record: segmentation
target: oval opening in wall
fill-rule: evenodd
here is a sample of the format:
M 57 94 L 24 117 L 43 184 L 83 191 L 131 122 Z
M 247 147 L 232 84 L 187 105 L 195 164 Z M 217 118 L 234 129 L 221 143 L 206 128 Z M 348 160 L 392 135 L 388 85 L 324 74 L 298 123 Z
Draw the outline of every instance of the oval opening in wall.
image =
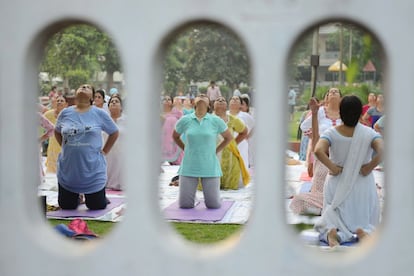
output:
M 126 93 L 124 76 L 119 53 L 114 43 L 108 34 L 89 24 L 73 24 L 59 30 L 50 36 L 46 43 L 38 69 L 40 87 L 38 97 L 39 135 L 40 181 L 38 192 L 45 210 L 48 222 L 64 237 L 75 239 L 96 239 L 104 236 L 112 230 L 116 223 L 122 219 L 126 202 L 125 185 L 123 178 L 123 142 L 125 131 L 127 109 L 125 99 Z
M 383 49 L 375 35 L 358 25 L 350 22 L 330 21 L 310 29 L 299 38 L 290 54 L 288 68 L 287 107 L 288 146 L 286 160 L 286 219 L 304 245 L 329 249 L 338 247 L 346 249 L 361 247 L 373 240 L 383 219 L 385 191 L 384 183 L 383 142 L 384 128 L 381 124 L 385 114 L 384 94 L 388 93 L 384 88 L 385 57 Z
M 161 211 L 166 221 L 170 222 L 179 234 L 192 242 L 205 244 L 218 242 L 240 233 L 251 212 L 254 189 L 254 112 L 254 88 L 252 83 L 249 58 L 244 44 L 233 31 L 219 24 L 208 22 L 197 22 L 178 29 L 166 39 L 164 51 L 162 92 L 157 95 L 160 106 L 161 147 L 159 189 Z

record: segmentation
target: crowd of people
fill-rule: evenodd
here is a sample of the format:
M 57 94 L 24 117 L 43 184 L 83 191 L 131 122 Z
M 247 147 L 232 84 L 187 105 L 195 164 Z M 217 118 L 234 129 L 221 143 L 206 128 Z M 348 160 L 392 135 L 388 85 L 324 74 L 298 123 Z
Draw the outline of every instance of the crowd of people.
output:
M 320 233 L 320 238 L 332 246 L 357 238 L 362 239 L 374 231 L 379 222 L 380 212 L 375 180 L 372 172 L 382 161 L 384 121 L 384 96 L 370 93 L 365 107 L 357 96 L 343 96 L 340 89 L 333 87 L 328 90 L 321 100 L 310 98 L 308 111 L 304 113 L 300 128 L 306 137 L 308 173 L 312 178 L 311 191 L 294 195 L 289 206 L 295 214 L 310 214 L 320 216 L 320 221 L 314 226 Z M 253 167 L 253 147 L 254 115 L 249 95 L 243 94 L 236 88 L 233 95 L 227 100 L 213 82 L 207 94 L 199 94 L 194 98 L 183 96 L 162 96 L 161 103 L 162 162 L 179 166 L 178 175 L 175 180 L 179 190 L 178 202 L 181 208 L 192 208 L 196 205 L 196 189 L 202 187 L 206 207 L 214 209 L 221 206 L 220 190 L 244 188 L 250 181 L 249 168 Z M 58 93 L 51 93 L 50 108 L 39 108 L 39 114 L 45 133 L 39 138 L 39 142 L 49 139 L 46 164 L 46 173 L 56 173 L 58 181 L 58 204 L 63 209 L 76 209 L 83 195 L 88 209 L 104 209 L 108 203 L 105 189 L 125 190 L 122 178 L 123 157 L 121 144 L 125 133 L 126 116 L 123 112 L 123 101 L 115 89 L 108 96 L 103 88 L 96 91 L 90 84 L 80 85 L 75 94 L 75 104 L 69 107 L 67 97 Z
M 210 201 L 206 207 L 211 208 L 219 208 L 219 189 L 225 190 L 230 189 L 235 190 L 245 187 L 250 181 L 249 168 L 253 167 L 254 154 L 253 141 L 254 118 L 249 95 L 245 94 L 237 95 L 241 92 L 236 88 L 229 100 L 222 96 L 219 87 L 212 81 L 205 94 L 199 94 L 193 99 L 186 96 L 178 96 L 174 98 L 170 96 L 163 96 L 161 100 L 162 109 L 161 116 L 162 138 L 162 162 L 179 166 L 178 176 L 173 178 L 170 185 L 179 186 L 180 191 L 179 204 L 182 208 L 192 208 L 197 187 L 202 188 L 206 200 Z M 212 200 L 215 204 L 210 204 Z
M 213 81 L 209 89 L 214 91 L 214 96 L 201 94 L 193 98 L 182 96 L 163 96 L 161 100 L 161 112 L 160 116 L 162 139 L 161 162 L 180 166 L 179 175 L 175 178 L 180 189 L 180 206 L 185 209 L 194 206 L 195 191 L 201 182 L 205 197 L 207 208 L 219 208 L 221 203 L 219 189 L 239 189 L 246 186 L 250 181 L 249 167 L 253 166 L 253 147 L 251 142 L 254 125 L 253 110 L 250 106 L 250 97 L 236 89 L 234 95 L 228 100 L 221 95 L 219 88 Z M 54 86 L 49 94 L 49 102 L 47 106 L 39 105 L 39 115 L 45 130 L 39 142 L 48 141 L 44 154 L 46 173 L 56 174 L 58 183 L 58 204 L 61 209 L 76 209 L 83 200 L 89 209 L 103 209 L 108 205 L 105 189 L 124 190 L 122 171 L 123 165 L 122 140 L 125 135 L 126 116 L 123 111 L 123 101 L 115 87 L 107 93 L 103 88 L 95 90 L 92 85 L 83 84 L 74 93 L 74 100 L 71 105 L 63 92 Z M 40 174 L 44 176 L 43 167 Z M 210 102 L 210 97 L 215 98 Z
M 312 179 L 312 184 L 309 192 L 297 194 L 293 197 L 289 206 L 294 213 L 301 215 L 314 215 L 321 216 L 315 228 L 320 234 L 320 239 L 332 247 L 350 241 L 363 239 L 374 231 L 379 222 L 380 214 L 379 202 L 373 171 L 382 162 L 383 142 L 382 135 L 383 131 L 384 97 L 373 93 L 368 94 L 368 103 L 364 106 L 359 98 L 354 95 L 343 96 L 338 88 L 333 87 L 328 90 L 321 101 L 312 97 L 309 102 L 309 109 L 302 117 L 300 127 L 306 138 L 306 144 L 302 145 L 301 149 L 308 165 L 308 172 Z

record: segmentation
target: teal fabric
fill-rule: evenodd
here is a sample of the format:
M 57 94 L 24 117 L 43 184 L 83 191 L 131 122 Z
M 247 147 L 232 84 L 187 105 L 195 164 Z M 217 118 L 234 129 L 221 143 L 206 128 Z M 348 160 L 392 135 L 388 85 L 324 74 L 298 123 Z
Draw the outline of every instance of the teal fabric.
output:
M 207 113 L 201 121 L 198 120 L 194 113 L 192 113 L 182 117 L 176 124 L 176 131 L 180 134 L 186 136 L 184 153 L 184 157 L 179 170 L 179 175 L 194 177 L 221 177 L 222 173 L 219 161 L 216 154 L 217 136 L 222 133 L 227 129 L 227 126 L 223 120 L 215 115 Z

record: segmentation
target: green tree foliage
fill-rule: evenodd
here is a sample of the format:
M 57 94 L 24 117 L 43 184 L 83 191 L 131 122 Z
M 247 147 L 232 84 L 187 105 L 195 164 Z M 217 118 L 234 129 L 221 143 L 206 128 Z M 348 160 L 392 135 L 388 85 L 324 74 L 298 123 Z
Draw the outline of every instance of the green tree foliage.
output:
M 343 62 L 349 67 L 345 74 L 347 83 L 352 84 L 364 81 L 364 75 L 363 68 L 370 59 L 377 69 L 376 77 L 376 81 L 381 81 L 381 74 L 383 66 L 381 48 L 378 42 L 370 33 L 363 29 L 352 24 L 342 23 L 343 27 Z M 310 73 L 310 58 L 312 51 L 312 40 L 313 32 L 311 30 L 298 40 L 290 55 L 288 66 L 289 83 L 296 83 L 302 92 L 307 83 L 302 78 L 308 78 L 301 75 L 299 68 L 306 74 Z M 340 28 L 339 23 L 332 22 L 331 24 L 335 24 L 337 28 L 336 32 L 329 34 L 326 40 L 326 51 L 339 52 L 340 48 L 339 46 Z
M 295 81 L 300 81 L 300 72 L 297 66 L 310 66 L 310 59 L 312 52 L 312 42 L 313 34 L 314 33 L 310 32 L 300 39 L 299 43 L 296 44 L 290 56 L 288 63 L 288 70 L 289 82 L 291 83 Z
M 117 51 L 108 35 L 89 25 L 81 24 L 71 26 L 60 31 L 50 38 L 45 49 L 44 58 L 40 66 L 40 71 L 48 72 L 50 78 L 59 76 L 64 79 L 64 85 L 67 86 L 71 83 L 77 83 L 79 79 L 83 79 L 88 75 L 88 82 L 96 72 L 105 70 L 109 73 L 117 71 L 120 71 L 120 61 Z M 76 78 L 77 80 L 71 81 L 70 78 Z
M 248 84 L 250 81 L 250 66 L 246 50 L 240 39 L 236 35 L 225 28 L 214 24 L 203 24 L 190 27 L 182 32 L 176 39 L 172 41 L 166 53 L 164 64 L 164 88 L 172 89 L 178 87 L 179 83 L 200 82 L 213 80 L 218 81 L 222 81 L 229 86 L 236 84 L 244 83 Z
M 184 69 L 186 65 L 188 47 L 188 34 L 183 34 L 185 35 L 178 36 L 175 40 L 170 46 L 167 50 L 164 62 L 164 89 L 170 94 L 176 91 L 180 83 L 187 83 L 186 77 L 184 73 Z
M 75 70 L 70 70 L 66 72 L 66 77 L 68 78 L 69 84 L 68 82 L 68 87 L 78 87 L 83 84 L 88 83 L 90 78 L 90 73 L 87 71 L 81 69 L 77 69 Z
M 188 62 L 186 68 L 186 73 L 189 79 L 202 81 L 215 80 L 223 80 L 229 85 L 238 84 L 242 82 L 249 83 L 250 77 L 249 67 L 250 67 L 246 51 L 241 41 L 236 35 L 225 28 L 215 25 L 201 25 L 191 30 L 189 34 L 189 41 Z
M 117 71 L 122 72 L 122 68 L 119 54 L 115 46 L 109 36 L 103 33 L 102 33 L 101 47 L 98 48 L 102 51 L 97 53 L 97 56 L 99 63 L 101 71 L 106 71 L 107 75 L 108 87 L 113 87 L 113 73 Z
M 347 73 L 347 82 L 352 83 L 363 80 L 363 68 L 370 59 L 375 66 L 378 72 L 382 72 L 381 49 L 379 44 L 372 36 L 372 35 L 363 29 L 350 24 L 343 24 L 343 62 L 349 66 Z M 327 40 L 327 44 L 331 44 L 331 47 L 339 49 L 339 37 L 340 33 L 339 28 L 337 32 L 330 35 Z M 377 81 L 382 77 L 379 74 Z M 352 56 L 348 55 L 351 53 Z

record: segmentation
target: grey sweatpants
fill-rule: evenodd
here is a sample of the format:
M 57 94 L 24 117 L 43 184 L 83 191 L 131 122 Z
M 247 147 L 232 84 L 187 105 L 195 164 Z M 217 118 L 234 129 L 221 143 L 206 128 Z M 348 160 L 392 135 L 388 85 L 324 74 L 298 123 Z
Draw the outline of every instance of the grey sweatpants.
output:
M 191 177 L 179 175 L 179 208 L 194 208 L 196 191 L 197 191 L 199 177 Z M 201 178 L 201 180 L 206 208 L 217 209 L 221 207 L 220 188 L 220 177 L 205 177 L 207 178 Z

